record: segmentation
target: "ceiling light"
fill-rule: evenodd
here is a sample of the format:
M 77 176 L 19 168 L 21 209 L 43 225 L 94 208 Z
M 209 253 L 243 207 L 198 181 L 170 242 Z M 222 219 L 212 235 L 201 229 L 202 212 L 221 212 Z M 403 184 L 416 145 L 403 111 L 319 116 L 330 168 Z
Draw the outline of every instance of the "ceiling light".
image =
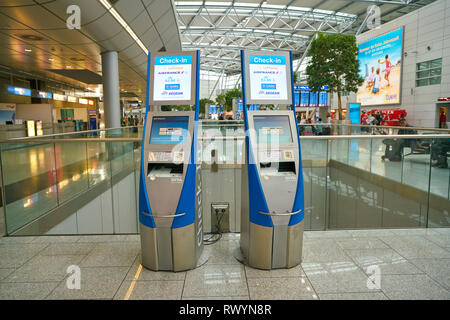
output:
M 99 0 L 99 1 L 111 14 L 122 26 L 135 41 L 147 55 L 149 51 L 142 42 L 137 36 L 131 28 L 120 15 L 111 5 L 108 0 Z
M 54 61 L 54 58 L 48 58 L 48 61 Z
M 25 49 L 25 52 L 32 52 L 32 49 Z
M 71 66 L 69 65 L 67 65 L 66 68 L 71 68 Z

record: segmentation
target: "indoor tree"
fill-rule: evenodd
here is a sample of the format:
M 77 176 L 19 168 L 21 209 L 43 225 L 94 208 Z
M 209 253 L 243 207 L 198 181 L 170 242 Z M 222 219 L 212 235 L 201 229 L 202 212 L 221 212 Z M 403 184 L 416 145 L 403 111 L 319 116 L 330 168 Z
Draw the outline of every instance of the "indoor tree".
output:
M 233 88 L 235 89 L 228 90 L 225 94 L 225 102 L 226 110 L 228 111 L 232 110 L 232 100 L 235 98 L 239 99 L 242 98 L 242 91 L 238 88 Z
M 359 63 L 357 59 L 357 55 L 358 51 L 355 36 L 340 34 L 325 34 L 319 33 L 317 38 L 313 40 L 307 54 L 310 59 L 306 69 L 308 87 L 315 92 L 319 91 L 321 86 L 328 85 L 329 92 L 336 92 L 338 96 L 338 108 L 339 120 L 342 120 L 342 109 L 341 94 L 343 91 L 348 92 L 357 92 L 358 86 L 363 83 L 364 79 L 359 76 Z
M 221 106 L 225 105 L 226 100 L 225 98 L 225 94 L 219 94 L 216 98 L 216 103 L 219 105 L 223 105 Z

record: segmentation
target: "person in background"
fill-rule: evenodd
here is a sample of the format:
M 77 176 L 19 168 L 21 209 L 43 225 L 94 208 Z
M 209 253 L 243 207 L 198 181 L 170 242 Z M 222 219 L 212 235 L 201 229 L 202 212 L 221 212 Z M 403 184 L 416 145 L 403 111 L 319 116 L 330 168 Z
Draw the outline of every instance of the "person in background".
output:
M 224 120 L 224 118 L 223 113 L 221 113 L 218 118 L 218 120 Z
M 440 124 L 439 122 L 439 128 L 446 128 L 446 122 L 447 118 L 445 113 L 443 112 L 445 111 L 441 111 L 439 120 Z
M 301 118 L 300 124 L 306 124 L 306 120 L 304 115 L 302 115 Z
M 364 111 L 361 116 L 360 124 L 363 126 L 367 126 L 369 124 L 367 123 L 368 117 L 367 115 Z M 365 132 L 369 129 L 366 127 L 361 127 L 361 131 L 364 132 Z
M 417 134 L 417 131 L 413 129 L 404 129 L 412 126 L 408 124 L 405 118 L 402 118 L 400 121 L 400 126 L 406 128 L 399 129 L 397 134 L 400 135 L 413 135 Z M 419 142 L 417 139 L 405 139 L 404 142 L 404 146 L 412 148 L 411 149 L 411 151 L 417 147 L 418 147 L 420 143 Z
M 315 128 L 316 130 L 316 135 L 322 135 L 323 133 L 323 123 L 321 118 L 318 118 L 318 122 L 317 120 Z
M 442 168 L 448 168 L 448 163 L 447 154 L 450 150 L 450 138 L 441 138 L 439 139 L 434 139 L 432 144 L 431 147 L 431 153 L 432 165 L 433 167 Z
M 376 119 L 373 114 L 374 113 L 369 113 L 369 115 L 367 117 L 367 124 L 370 125 L 376 125 Z
M 380 126 L 384 120 L 384 115 L 381 111 L 377 111 L 376 116 L 375 114 L 376 121 L 376 125 Z

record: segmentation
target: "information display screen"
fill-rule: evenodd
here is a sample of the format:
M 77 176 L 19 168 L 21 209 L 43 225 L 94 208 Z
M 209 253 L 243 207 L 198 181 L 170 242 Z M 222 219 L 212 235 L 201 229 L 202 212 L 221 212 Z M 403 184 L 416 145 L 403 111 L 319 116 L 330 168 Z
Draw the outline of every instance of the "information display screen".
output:
M 315 107 L 319 105 L 319 93 L 317 92 L 310 92 L 310 99 L 309 106 Z
M 188 132 L 189 116 L 158 116 L 153 118 L 149 144 L 173 144 L 186 143 L 186 140 Z
M 319 106 L 327 106 L 328 104 L 327 99 L 328 95 L 326 91 L 321 91 L 319 94 Z
M 256 132 L 257 138 L 257 143 L 289 143 L 293 142 L 290 125 L 289 116 L 285 115 L 275 116 L 268 116 L 254 116 L 254 127 Z
M 191 88 L 192 56 L 156 56 L 154 59 L 154 77 L 153 100 L 156 101 L 163 101 L 170 100 L 185 101 L 191 99 Z
M 278 99 L 283 100 L 288 98 L 287 92 L 288 92 L 287 88 L 286 67 L 286 57 L 282 56 L 273 56 L 251 55 L 249 57 L 250 85 L 251 85 L 251 99 L 258 100 L 269 100 Z
M 309 91 L 305 90 L 302 90 L 300 94 L 300 106 L 305 107 L 309 106 Z
M 295 90 L 294 93 L 294 103 L 295 107 L 299 107 L 300 105 L 300 91 Z

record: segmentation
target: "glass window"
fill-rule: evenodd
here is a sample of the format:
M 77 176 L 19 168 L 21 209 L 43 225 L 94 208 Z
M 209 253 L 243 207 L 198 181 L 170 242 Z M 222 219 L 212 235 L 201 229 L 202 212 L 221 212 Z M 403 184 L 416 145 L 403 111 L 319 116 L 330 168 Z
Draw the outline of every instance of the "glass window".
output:
M 432 77 L 434 78 L 430 78 L 429 81 L 430 85 L 439 84 L 441 83 L 441 77 Z
M 423 62 L 417 63 L 416 68 L 417 69 L 416 76 L 416 87 L 422 86 L 433 85 L 441 83 L 442 63 L 442 58 L 437 59 Z
M 441 74 L 441 68 L 435 68 L 437 69 L 432 69 L 429 71 L 430 73 L 431 78 L 433 76 L 440 76 Z
M 430 65 L 429 67 L 430 63 L 428 62 L 421 62 L 423 63 L 418 63 L 417 66 L 418 66 L 417 68 L 418 70 L 422 70 L 429 69 Z
M 419 88 L 419 86 L 425 86 L 429 85 L 429 79 L 421 79 L 423 80 L 418 80 L 417 79 L 416 84 Z
M 428 70 L 426 71 L 422 71 L 417 73 L 417 77 L 418 79 L 423 78 L 429 77 L 430 75 L 430 71 Z
M 430 61 L 430 68 L 432 68 L 441 67 L 442 65 L 442 59 L 438 59 Z

